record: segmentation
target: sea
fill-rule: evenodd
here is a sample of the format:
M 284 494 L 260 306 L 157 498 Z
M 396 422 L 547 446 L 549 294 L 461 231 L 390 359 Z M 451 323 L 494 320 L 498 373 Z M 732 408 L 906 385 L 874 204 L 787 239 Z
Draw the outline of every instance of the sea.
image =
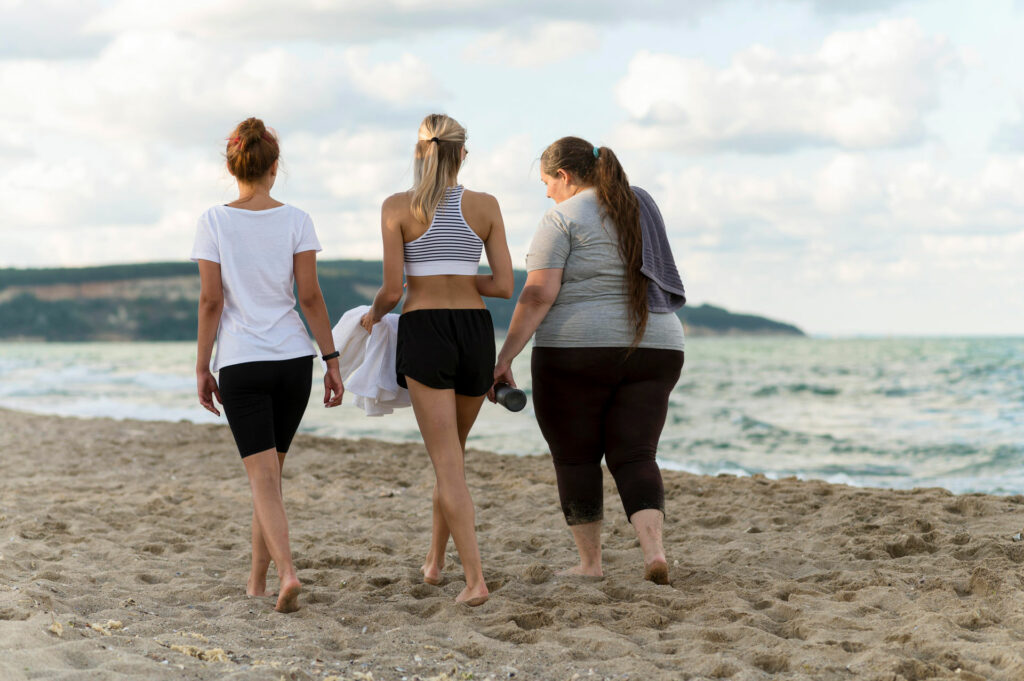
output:
M 773 479 L 793 476 L 861 486 L 893 488 L 940 487 L 959 493 L 1024 494 L 1024 338 L 872 338 L 728 337 L 687 339 L 685 368 L 672 396 L 658 454 L 662 467 L 700 474 L 763 475 Z M 197 404 L 194 379 L 195 343 L 132 343 L 0 343 L 0 406 L 30 412 L 78 417 L 226 423 Z M 421 439 L 410 408 L 380 417 L 367 417 L 348 400 L 341 407 L 324 410 L 317 377 L 301 431 L 315 435 L 406 442 Z M 548 451 L 530 406 L 517 414 L 486 402 L 470 437 L 470 447 L 512 455 L 541 455 Z M 530 392 L 529 349 L 514 362 L 513 371 L 519 386 Z

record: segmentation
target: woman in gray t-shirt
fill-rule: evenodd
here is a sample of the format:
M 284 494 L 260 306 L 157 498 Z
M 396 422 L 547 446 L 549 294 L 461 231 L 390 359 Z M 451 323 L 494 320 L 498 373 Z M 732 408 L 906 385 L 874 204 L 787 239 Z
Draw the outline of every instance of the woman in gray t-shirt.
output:
M 648 310 L 648 280 L 641 272 L 643 245 L 638 202 L 614 153 L 606 147 L 595 147 L 581 138 L 567 137 L 554 142 L 541 156 L 541 177 L 556 204 L 543 216 L 527 257 L 528 277 L 495 367 L 495 381 L 515 384 L 509 366 L 536 331 L 532 356 L 533 400 L 538 423 L 552 453 L 562 508 L 580 553 L 580 564 L 566 573 L 601 576 L 601 526 L 603 511 L 601 459 L 605 456 L 628 517 L 635 528 L 644 554 L 646 579 L 662 584 L 669 583 L 668 567 L 662 544 L 664 492 L 655 454 L 667 411 L 668 397 L 682 370 L 684 341 L 681 323 L 674 313 L 656 313 Z

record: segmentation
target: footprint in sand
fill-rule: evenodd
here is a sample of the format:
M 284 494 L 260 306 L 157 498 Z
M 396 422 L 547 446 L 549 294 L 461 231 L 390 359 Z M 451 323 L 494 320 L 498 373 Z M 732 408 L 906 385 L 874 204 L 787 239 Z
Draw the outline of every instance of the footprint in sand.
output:
M 443 609 L 444 605 L 437 599 L 427 602 L 417 601 L 401 606 L 401 609 L 409 613 L 422 619 L 428 619 L 434 616 Z
M 26 620 L 31 616 L 31 612 L 22 610 L 12 607 L 0 607 L 0 621 L 21 621 Z
M 762 653 L 755 656 L 754 661 L 754 666 L 769 674 L 775 674 L 788 671 L 789 664 L 788 657 L 783 655 Z
M 149 585 L 153 585 L 166 583 L 166 578 L 165 578 L 147 573 L 140 573 L 135 576 L 138 581 Z
M 541 611 L 535 611 L 517 615 L 513 615 L 512 620 L 519 628 L 528 631 L 552 625 L 553 620 L 552 616 L 545 612 Z

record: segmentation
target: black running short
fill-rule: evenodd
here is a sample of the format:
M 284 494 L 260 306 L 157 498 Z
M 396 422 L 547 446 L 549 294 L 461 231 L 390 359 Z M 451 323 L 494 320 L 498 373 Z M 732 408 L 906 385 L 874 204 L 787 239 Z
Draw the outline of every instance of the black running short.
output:
M 396 368 L 398 384 L 407 388 L 407 376 L 429 387 L 437 389 L 453 389 L 458 394 L 468 396 L 482 396 L 492 387 L 495 361 L 495 340 L 492 320 L 488 309 L 426 309 L 404 313 L 400 316 L 398 328 Z
M 300 423 L 310 397 L 312 380 L 312 356 L 287 360 L 247 362 L 221 368 L 219 375 L 219 390 L 226 416 L 242 458 L 270 449 L 286 453 Z

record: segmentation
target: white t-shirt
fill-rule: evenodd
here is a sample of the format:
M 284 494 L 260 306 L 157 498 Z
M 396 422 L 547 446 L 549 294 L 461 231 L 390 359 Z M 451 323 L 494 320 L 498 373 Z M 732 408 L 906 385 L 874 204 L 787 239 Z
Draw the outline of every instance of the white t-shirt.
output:
M 295 308 L 293 258 L 296 253 L 322 250 L 309 214 L 288 204 L 258 212 L 220 205 L 209 209 L 199 218 L 191 261 L 205 260 L 220 263 L 224 305 L 217 336 L 217 345 L 212 370 L 217 371 L 224 367 L 245 362 L 287 360 L 316 354 L 311 340 Z

